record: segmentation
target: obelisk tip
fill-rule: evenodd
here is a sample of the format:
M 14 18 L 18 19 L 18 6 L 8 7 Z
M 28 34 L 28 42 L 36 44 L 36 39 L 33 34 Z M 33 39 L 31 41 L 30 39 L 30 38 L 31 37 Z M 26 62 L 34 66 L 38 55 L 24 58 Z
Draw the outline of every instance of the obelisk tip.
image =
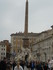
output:
M 28 0 L 25 1 L 28 2 Z

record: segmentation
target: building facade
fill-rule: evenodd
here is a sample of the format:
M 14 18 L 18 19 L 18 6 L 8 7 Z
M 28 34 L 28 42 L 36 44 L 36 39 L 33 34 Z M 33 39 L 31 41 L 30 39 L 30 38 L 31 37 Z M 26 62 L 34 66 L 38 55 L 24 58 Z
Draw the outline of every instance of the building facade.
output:
M 53 55 L 53 26 L 52 29 L 47 30 L 40 33 L 28 33 L 29 45 L 30 49 L 32 52 L 32 54 L 35 59 L 35 60 L 46 61 L 49 59 L 52 59 Z M 24 33 L 14 33 L 16 34 L 11 34 L 11 44 L 12 46 L 11 53 L 16 52 L 14 53 L 19 53 L 19 50 L 21 50 L 23 46 L 23 43 Z
M 1 59 L 5 57 L 10 58 L 10 53 L 11 45 L 8 40 L 4 40 L 0 42 L 0 57 Z
M 16 53 L 20 52 L 19 51 L 23 46 L 23 38 L 25 37 L 24 34 L 25 33 L 22 33 L 18 32 L 20 33 L 11 34 L 11 47 L 12 45 L 11 49 L 11 53 L 15 52 Z M 29 45 L 29 47 L 31 47 L 33 43 L 34 43 L 36 39 L 37 33 L 28 33 Z
M 4 44 L 5 42 L 6 48 L 6 57 L 9 58 L 10 58 L 10 57 L 11 53 L 10 55 L 11 47 L 11 42 L 10 44 L 9 40 L 3 40 Z
M 1 42 L 3 43 L 0 43 L 0 59 L 4 59 L 2 58 L 6 57 L 6 47 L 5 43 Z
M 52 29 L 45 31 L 42 32 L 37 35 L 36 39 L 35 44 L 34 43 L 32 50 L 33 48 L 33 53 L 34 57 L 37 57 L 35 58 L 41 61 L 47 61 L 48 59 L 52 59 L 53 55 L 53 27 L 52 25 Z

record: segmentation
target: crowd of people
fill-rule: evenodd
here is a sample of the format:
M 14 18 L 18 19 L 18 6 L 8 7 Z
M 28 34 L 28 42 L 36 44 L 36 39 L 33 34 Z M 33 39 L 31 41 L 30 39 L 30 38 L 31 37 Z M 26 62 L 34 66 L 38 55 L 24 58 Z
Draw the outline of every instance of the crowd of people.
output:
M 0 62 L 0 70 L 25 70 L 25 66 L 27 70 L 53 70 L 53 65 L 51 68 L 51 61 L 49 59 L 48 62 L 44 62 L 31 60 L 27 61 L 21 60 L 20 59 L 17 61 L 13 61 L 11 64 L 11 61 L 7 61 L 7 59 L 5 58 L 1 61 Z

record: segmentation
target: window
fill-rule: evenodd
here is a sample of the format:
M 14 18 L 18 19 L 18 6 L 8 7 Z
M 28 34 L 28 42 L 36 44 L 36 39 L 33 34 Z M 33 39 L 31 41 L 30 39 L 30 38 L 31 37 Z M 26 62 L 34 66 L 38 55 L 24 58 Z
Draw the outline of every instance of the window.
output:
M 3 49 L 4 48 L 0 49 L 3 50 Z
M 3 45 L 2 46 L 3 48 Z
M 5 53 L 1 53 L 1 55 L 5 55 Z

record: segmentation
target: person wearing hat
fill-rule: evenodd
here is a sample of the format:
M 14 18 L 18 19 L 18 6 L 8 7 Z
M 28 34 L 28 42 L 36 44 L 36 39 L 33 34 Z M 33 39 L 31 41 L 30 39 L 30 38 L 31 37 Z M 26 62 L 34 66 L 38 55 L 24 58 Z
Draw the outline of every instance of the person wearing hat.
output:
M 14 69 L 15 70 L 23 70 L 22 66 L 20 66 L 20 59 L 19 61 L 18 59 L 17 64 Z

